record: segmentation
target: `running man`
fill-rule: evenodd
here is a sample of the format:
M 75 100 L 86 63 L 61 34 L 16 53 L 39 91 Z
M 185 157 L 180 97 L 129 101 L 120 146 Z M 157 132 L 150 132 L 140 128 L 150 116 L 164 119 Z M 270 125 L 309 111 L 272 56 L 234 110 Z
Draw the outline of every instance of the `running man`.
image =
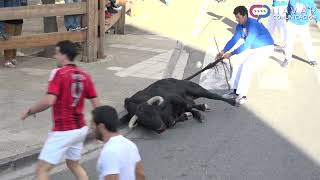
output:
M 54 126 L 52 130 L 49 134 L 44 146 L 40 154 L 36 170 L 37 180 L 45 180 L 49 179 L 48 174 L 53 167 L 65 159 L 67 166 L 78 180 L 88 180 L 87 174 L 79 163 L 81 156 L 81 152 L 83 148 L 83 143 L 88 132 L 88 128 L 85 124 L 83 111 L 85 98 L 89 98 L 93 108 L 96 108 L 99 104 L 99 102 L 95 88 L 91 78 L 88 74 L 76 66 L 73 62 L 75 58 L 78 54 L 76 45 L 70 41 L 62 41 L 57 44 L 56 47 L 55 57 L 59 68 L 53 70 L 49 78 L 48 89 L 47 93 L 44 98 L 27 110 L 23 112 L 21 119 L 25 120 L 27 117 L 46 110 L 51 107 L 53 107 L 53 114 Z

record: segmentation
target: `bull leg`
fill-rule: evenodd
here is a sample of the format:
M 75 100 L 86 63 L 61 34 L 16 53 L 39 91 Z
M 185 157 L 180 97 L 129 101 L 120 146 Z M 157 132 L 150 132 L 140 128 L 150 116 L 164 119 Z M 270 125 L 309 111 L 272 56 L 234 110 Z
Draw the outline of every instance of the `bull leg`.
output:
M 184 113 L 180 116 L 177 118 L 170 117 L 168 122 L 166 124 L 167 127 L 169 128 L 173 127 L 176 123 L 181 122 L 187 121 L 188 120 L 192 118 L 193 114 L 189 112 L 186 112 Z
M 187 89 L 187 95 L 189 95 L 198 98 L 202 97 L 205 98 L 217 100 L 223 101 L 228 103 L 234 106 L 235 105 L 236 105 L 235 99 L 228 99 L 224 98 L 220 95 L 215 93 L 211 93 L 211 92 L 205 89 L 199 85 L 198 85 L 194 83 L 191 87 Z
M 195 119 L 200 122 L 202 123 L 204 118 L 204 117 L 199 111 L 193 110 L 191 112 L 194 118 Z
M 196 104 L 191 107 L 204 112 L 209 111 L 211 110 L 209 106 L 206 104 Z
M 183 122 L 189 120 L 193 117 L 198 121 L 201 122 L 203 122 L 204 117 L 202 115 L 199 111 L 193 110 L 189 111 L 191 112 L 186 112 L 184 113 L 180 116 L 174 120 L 172 120 L 172 125 L 169 127 L 173 127 L 177 122 Z
M 182 116 L 180 116 L 174 121 L 179 122 L 183 122 L 188 120 L 192 118 L 193 114 L 190 112 L 186 112 L 182 114 L 180 115 Z

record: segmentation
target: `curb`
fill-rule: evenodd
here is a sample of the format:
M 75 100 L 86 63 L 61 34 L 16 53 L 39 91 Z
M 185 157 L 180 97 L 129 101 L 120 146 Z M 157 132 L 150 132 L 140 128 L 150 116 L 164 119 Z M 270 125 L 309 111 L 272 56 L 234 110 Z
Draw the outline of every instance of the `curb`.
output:
M 38 157 L 42 148 L 42 146 L 37 148 L 20 154 L 5 158 L 1 159 L 0 160 L 0 175 L 3 174 L 15 171 L 20 168 L 22 168 L 34 163 L 38 160 Z M 82 156 L 84 156 L 101 148 L 102 146 L 98 144 L 96 144 L 92 141 L 88 140 L 90 141 L 85 141 L 85 143 L 83 151 Z M 119 130 L 119 131 L 123 136 L 127 136 L 131 131 L 125 124 L 121 124 Z M 119 119 L 127 113 L 125 109 L 123 108 L 119 108 L 121 109 L 117 109 L 118 113 Z

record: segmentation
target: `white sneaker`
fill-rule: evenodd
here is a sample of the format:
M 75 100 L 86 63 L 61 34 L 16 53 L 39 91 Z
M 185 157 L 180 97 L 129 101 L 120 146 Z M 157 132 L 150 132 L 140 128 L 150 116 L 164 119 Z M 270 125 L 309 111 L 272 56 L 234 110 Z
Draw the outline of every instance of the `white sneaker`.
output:
M 237 102 L 235 103 L 242 105 L 240 104 L 245 104 L 247 101 L 247 97 L 245 96 L 238 96 L 235 101 Z
M 234 91 L 233 89 L 231 90 L 230 91 L 223 95 L 221 96 L 224 98 L 229 99 L 236 98 L 238 96 Z

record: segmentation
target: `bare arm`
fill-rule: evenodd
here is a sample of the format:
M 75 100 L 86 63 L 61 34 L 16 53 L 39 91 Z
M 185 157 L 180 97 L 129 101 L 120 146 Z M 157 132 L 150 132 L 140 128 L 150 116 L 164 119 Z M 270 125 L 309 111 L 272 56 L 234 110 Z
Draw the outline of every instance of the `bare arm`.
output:
M 30 108 L 28 110 L 24 111 L 21 117 L 22 120 L 26 119 L 29 116 L 37 113 L 40 112 L 44 111 L 52 106 L 56 101 L 57 97 L 55 95 L 51 94 L 47 94 L 38 102 Z
M 92 105 L 93 109 L 94 109 L 99 106 L 101 105 L 100 102 L 100 100 L 96 97 L 91 99 L 90 100 L 90 101 Z
M 136 180 L 145 180 L 144 167 L 143 169 L 142 161 L 138 161 L 136 164 L 135 172 L 136 178 Z
M 118 174 L 111 174 L 113 175 L 108 175 L 104 177 L 104 180 L 119 180 L 119 178 Z

